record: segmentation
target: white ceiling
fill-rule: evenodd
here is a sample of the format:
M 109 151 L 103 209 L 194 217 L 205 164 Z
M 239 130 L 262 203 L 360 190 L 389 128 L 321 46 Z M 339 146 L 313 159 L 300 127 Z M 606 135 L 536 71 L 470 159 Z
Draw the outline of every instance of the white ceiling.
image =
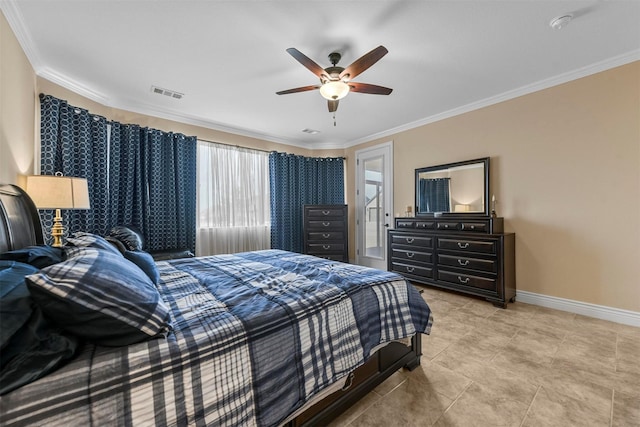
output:
M 0 0 L 5 15 L 37 74 L 105 105 L 283 143 L 312 148 L 344 147 L 477 108 L 640 59 L 640 1 L 216 1 L 160 0 L 154 1 Z M 278 96 L 276 91 L 318 83 L 317 78 L 284 50 L 293 46 L 324 67 L 330 66 L 327 55 L 334 50 L 344 54 L 340 64 L 343 68 L 378 45 L 384 45 L 390 53 L 353 80 L 390 87 L 394 90 L 389 96 L 352 93 L 340 101 L 335 128 L 325 100 L 316 91 Z M 549 27 L 552 18 L 569 13 L 575 18 L 561 31 Z M 150 92 L 152 85 L 186 94 L 180 101 Z M 321 131 L 313 136 L 302 132 L 305 127 Z

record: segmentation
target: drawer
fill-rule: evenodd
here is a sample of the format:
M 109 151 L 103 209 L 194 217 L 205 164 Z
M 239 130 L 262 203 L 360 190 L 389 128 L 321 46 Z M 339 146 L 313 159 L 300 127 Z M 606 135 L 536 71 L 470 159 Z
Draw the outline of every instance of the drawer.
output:
M 488 231 L 487 223 L 477 222 L 462 222 L 461 225 L 460 229 L 464 231 L 476 232 L 480 232 L 484 233 Z
M 431 253 L 421 252 L 417 252 L 410 250 L 392 248 L 392 258 L 423 263 L 433 263 L 433 257 Z
M 307 217 L 311 219 L 318 219 L 331 217 L 335 217 L 342 218 L 344 215 L 344 209 L 338 208 L 328 208 L 324 209 L 320 208 L 314 208 L 310 209 L 307 209 Z
M 435 222 L 431 221 L 416 221 L 415 224 L 415 228 L 418 229 L 434 229 L 435 227 Z
M 307 233 L 308 240 L 315 240 L 319 241 L 332 240 L 338 240 L 343 241 L 345 238 L 343 231 L 328 231 L 326 232 L 313 232 Z
M 306 425 L 311 425 L 310 421 L 312 417 L 352 391 L 362 384 L 368 381 L 384 368 L 382 358 L 377 351 L 362 365 L 357 368 L 339 381 L 343 386 L 311 406 L 301 414 L 294 418 L 291 422 L 286 424 L 296 427 Z M 401 345 L 393 342 L 388 345 L 391 346 L 395 344 Z
M 396 228 L 414 228 L 414 220 L 396 220 Z
M 307 243 L 307 253 L 312 254 L 320 253 L 337 252 L 344 251 L 344 243 L 332 243 L 326 242 L 328 243 Z
M 432 278 L 433 276 L 433 272 L 432 268 L 412 265 L 402 263 L 398 262 L 392 262 L 392 270 L 401 274 L 406 275 L 421 276 L 419 277 Z
M 494 260 L 488 260 L 458 256 L 444 255 L 438 254 L 438 264 L 443 265 L 452 266 L 460 268 L 478 270 L 495 273 L 497 272 L 497 262 Z
M 488 241 L 490 240 L 482 241 L 478 240 L 456 239 L 438 238 L 438 242 L 437 244 L 439 249 L 443 249 L 468 252 L 474 252 L 492 254 L 496 254 L 496 241 Z
M 460 273 L 439 269 L 438 274 L 438 280 L 455 284 L 459 286 L 462 285 L 470 287 L 482 289 L 495 292 L 497 291 L 497 283 L 496 279 L 492 278 L 483 277 Z
M 427 248 L 431 249 L 433 246 L 433 238 L 431 237 L 411 235 L 392 234 L 391 241 L 392 247 L 398 245 L 416 247 Z
M 461 223 L 456 221 L 438 221 L 436 224 L 436 229 L 439 230 L 448 231 L 459 230 L 461 226 Z
M 311 229 L 338 230 L 343 230 L 345 224 L 344 220 L 328 219 L 324 220 L 308 220 L 308 228 Z

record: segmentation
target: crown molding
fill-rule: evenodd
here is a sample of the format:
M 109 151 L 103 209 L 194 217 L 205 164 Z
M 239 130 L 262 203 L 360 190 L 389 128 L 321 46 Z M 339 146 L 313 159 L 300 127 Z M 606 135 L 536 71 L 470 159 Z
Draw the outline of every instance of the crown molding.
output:
M 48 67 L 42 67 L 35 73 L 40 77 L 50 81 L 75 93 L 91 100 L 106 106 L 111 107 L 111 98 L 80 83 L 75 80 L 55 71 Z
M 37 70 L 43 65 L 34 44 L 29 33 L 27 31 L 21 14 L 17 6 L 17 0 L 0 0 L 0 8 L 4 14 L 5 17 L 31 65 L 37 73 Z
M 296 141 L 291 141 L 268 134 L 248 129 L 226 125 L 221 123 L 195 116 L 182 113 L 180 111 L 156 107 L 150 104 L 130 100 L 114 101 L 110 107 L 174 121 L 232 134 L 276 143 L 309 149 L 313 149 L 313 146 Z
M 342 148 L 346 148 L 377 139 L 388 137 L 395 134 L 466 113 L 549 88 L 575 80 L 633 62 L 640 60 L 640 50 L 635 50 L 630 52 L 565 73 L 487 98 L 412 122 L 381 132 L 373 134 L 354 140 L 345 143 Z

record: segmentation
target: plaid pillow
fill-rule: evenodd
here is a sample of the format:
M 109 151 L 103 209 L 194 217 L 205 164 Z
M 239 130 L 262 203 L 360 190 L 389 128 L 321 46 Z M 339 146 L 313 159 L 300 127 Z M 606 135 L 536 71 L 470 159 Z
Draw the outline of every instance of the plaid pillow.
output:
M 117 255 L 122 256 L 118 248 L 99 235 L 83 232 L 75 232 L 72 237 L 67 238 L 67 245 L 64 247 L 67 258 L 72 258 L 79 248 L 91 247 L 105 250 Z
M 169 309 L 164 303 L 157 289 L 144 272 L 121 255 L 94 248 L 76 248 L 75 255 L 63 262 L 46 268 L 26 277 L 28 286 L 34 300 L 51 319 L 68 331 L 80 337 L 98 344 L 110 346 L 118 346 L 130 344 L 166 334 L 171 329 Z

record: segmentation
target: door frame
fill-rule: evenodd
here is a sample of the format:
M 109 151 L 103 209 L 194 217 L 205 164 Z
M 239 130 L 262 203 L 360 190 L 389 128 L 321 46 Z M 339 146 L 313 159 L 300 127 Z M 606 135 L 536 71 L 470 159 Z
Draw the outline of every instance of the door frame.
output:
M 373 266 L 380 269 L 387 270 L 387 235 L 386 230 L 392 228 L 393 214 L 393 172 L 394 168 L 393 157 L 393 140 L 380 144 L 355 151 L 356 162 L 355 185 L 356 210 L 355 214 L 356 256 L 355 262 L 360 265 Z M 364 255 L 364 222 L 363 213 L 364 211 L 363 200 L 360 196 L 361 187 L 361 181 L 364 182 L 363 170 L 364 166 L 364 162 L 360 162 L 362 156 L 366 158 L 374 151 L 384 151 L 380 154 L 385 157 L 385 171 L 383 183 L 384 207 L 383 220 L 387 221 L 382 240 L 383 241 L 382 256 L 380 259 Z

